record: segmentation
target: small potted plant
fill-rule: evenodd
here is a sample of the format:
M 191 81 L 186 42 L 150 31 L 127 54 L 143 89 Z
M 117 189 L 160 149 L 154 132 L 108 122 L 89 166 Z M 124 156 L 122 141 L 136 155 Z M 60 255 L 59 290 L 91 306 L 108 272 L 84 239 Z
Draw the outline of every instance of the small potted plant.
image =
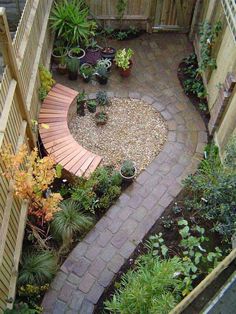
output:
M 72 47 L 68 54 L 68 56 L 72 59 L 76 59 L 80 60 L 85 56 L 85 52 L 82 48 L 78 47 L 74 47 L 73 49 Z
M 104 110 L 105 106 L 107 106 L 109 102 L 108 103 L 108 99 L 106 91 L 98 91 L 96 95 L 96 100 L 97 104 L 101 107 L 101 111 L 97 112 L 95 115 L 95 120 L 97 125 L 102 125 L 106 124 L 108 119 L 108 115 Z
M 96 77 L 98 81 L 101 85 L 106 85 L 108 81 L 108 71 L 105 65 L 104 64 L 100 64 L 102 65 L 97 66 L 95 70 Z
M 75 58 L 68 58 L 67 61 L 68 77 L 71 80 L 77 80 L 78 76 L 79 62 L 79 60 Z
M 85 108 L 87 96 L 84 90 L 77 96 L 77 114 L 80 116 L 85 116 Z
M 109 59 L 105 58 L 106 59 L 102 59 L 97 62 L 97 67 L 104 66 L 106 67 L 107 71 L 109 71 L 111 67 L 112 63 Z
M 87 101 L 87 107 L 89 112 L 94 113 L 96 112 L 97 104 L 96 100 L 91 100 Z
M 85 63 L 81 65 L 80 69 L 80 73 L 83 79 L 86 83 L 90 82 L 91 79 L 94 73 L 94 70 L 91 64 Z
M 61 57 L 61 58 L 58 65 L 57 70 L 58 73 L 63 75 L 67 73 L 67 68 L 66 59 L 65 57 Z
M 120 71 L 120 75 L 124 77 L 126 77 L 130 76 L 131 72 L 132 65 L 132 61 L 131 59 L 134 53 L 132 49 L 130 48 L 126 50 L 125 47 L 124 49 L 120 49 L 116 52 L 115 59 L 116 64 L 118 67 Z
M 100 111 L 96 113 L 95 116 L 95 120 L 97 125 L 104 125 L 106 124 L 108 119 L 108 115 L 107 113 L 103 111 Z
M 109 103 L 108 97 L 106 91 L 98 91 L 96 95 L 96 101 L 99 106 L 104 107 L 108 105 Z
M 101 51 L 102 58 L 106 59 L 110 59 L 108 60 L 113 61 L 116 53 L 116 49 L 112 47 L 104 47 Z
M 64 58 L 65 59 L 68 53 L 68 52 L 67 48 L 63 47 L 55 47 L 52 52 L 52 60 L 55 64 L 59 64 L 60 63 L 62 58 Z
M 90 64 L 95 65 L 100 58 L 101 60 L 101 52 L 100 48 L 97 43 L 93 38 L 87 46 L 85 58 L 85 62 L 89 63 Z
M 120 168 L 120 174 L 122 178 L 128 181 L 133 180 L 137 172 L 137 170 L 134 162 L 130 160 L 125 160 L 122 164 Z

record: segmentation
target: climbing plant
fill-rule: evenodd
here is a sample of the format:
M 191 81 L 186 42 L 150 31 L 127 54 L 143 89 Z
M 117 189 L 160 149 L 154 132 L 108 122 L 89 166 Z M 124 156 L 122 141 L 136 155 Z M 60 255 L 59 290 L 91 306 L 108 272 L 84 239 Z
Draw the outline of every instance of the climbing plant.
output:
M 121 21 L 123 19 L 124 13 L 126 9 L 128 0 L 118 0 L 116 7 L 118 17 Z
M 219 21 L 212 26 L 209 22 L 205 22 L 201 24 L 199 31 L 200 39 L 199 38 L 200 44 L 200 55 L 199 70 L 201 73 L 208 69 L 216 69 L 217 67 L 216 60 L 212 55 L 212 48 L 219 34 L 222 29 L 222 23 L 223 22 Z

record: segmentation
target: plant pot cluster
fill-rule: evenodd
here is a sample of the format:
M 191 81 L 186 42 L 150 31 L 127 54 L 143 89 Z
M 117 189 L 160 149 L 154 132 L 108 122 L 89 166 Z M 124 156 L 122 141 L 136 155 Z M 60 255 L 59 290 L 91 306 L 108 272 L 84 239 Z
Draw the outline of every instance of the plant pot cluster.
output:
M 107 123 L 108 119 L 108 115 L 105 111 L 105 107 L 109 105 L 109 100 L 105 91 L 98 91 L 95 99 L 88 99 L 87 95 L 86 95 L 85 91 L 83 91 L 78 95 L 77 100 L 77 114 L 82 117 L 85 116 L 86 112 L 85 110 L 87 107 L 87 110 L 91 113 L 95 113 L 94 117 L 95 123 L 99 126 L 105 125 Z
M 112 47 L 105 47 L 101 49 L 96 46 L 94 47 L 89 47 L 85 50 L 79 47 L 76 47 L 69 49 L 65 47 L 57 47 L 53 49 L 52 56 L 52 60 L 57 66 L 57 72 L 63 75 L 67 73 L 70 80 L 77 80 L 79 73 L 82 78 L 84 82 L 89 83 L 94 76 L 100 85 L 106 85 L 108 81 L 109 75 L 112 65 L 113 61 L 114 61 L 119 70 L 120 75 L 123 77 L 128 77 L 130 76 L 133 63 L 131 59 L 133 55 L 133 51 L 129 48 L 130 49 L 121 49 L 117 51 Z

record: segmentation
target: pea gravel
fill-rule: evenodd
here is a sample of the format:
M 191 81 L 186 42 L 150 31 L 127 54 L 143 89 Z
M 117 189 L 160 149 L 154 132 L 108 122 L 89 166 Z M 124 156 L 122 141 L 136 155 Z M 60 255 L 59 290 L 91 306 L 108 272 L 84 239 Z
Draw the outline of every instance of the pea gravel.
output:
M 150 105 L 141 100 L 118 98 L 111 98 L 109 107 L 104 108 L 108 115 L 108 121 L 106 125 L 102 126 L 97 126 L 94 120 L 94 114 L 90 113 L 86 110 L 86 115 L 82 117 L 74 115 L 69 123 L 69 128 L 74 138 L 85 148 L 103 157 L 102 165 L 114 165 L 118 167 L 125 159 L 133 160 L 136 164 L 138 172 L 146 168 L 149 163 L 155 158 L 162 149 L 167 137 L 167 126 L 161 115 Z M 97 112 L 101 109 L 97 107 Z

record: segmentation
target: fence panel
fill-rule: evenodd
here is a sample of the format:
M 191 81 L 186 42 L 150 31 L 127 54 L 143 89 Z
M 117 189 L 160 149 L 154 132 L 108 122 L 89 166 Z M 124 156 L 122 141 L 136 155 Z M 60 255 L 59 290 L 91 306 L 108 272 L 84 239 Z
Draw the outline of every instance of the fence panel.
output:
M 122 23 L 122 27 L 127 27 L 131 25 L 137 26 L 143 29 L 150 29 L 150 21 L 149 19 L 151 15 L 151 11 L 153 0 L 128 0 L 123 19 Z M 118 0 L 99 0 L 95 1 L 91 0 L 85 0 L 90 9 L 91 14 L 95 16 L 99 20 L 103 22 L 104 26 L 120 27 L 120 24 L 118 20 L 118 13 L 116 7 Z
M 236 78 L 236 45 L 234 31 L 234 24 L 230 23 L 228 15 L 235 11 L 235 5 L 231 7 L 233 12 L 229 12 L 230 6 L 226 4 L 232 3 L 230 0 L 223 0 L 219 1 L 209 1 L 203 2 L 203 5 L 201 13 L 201 22 L 205 21 L 210 22 L 213 27 L 217 21 L 221 21 L 222 25 L 222 28 L 217 39 L 212 48 L 212 57 L 216 58 L 217 68 L 214 70 L 207 70 L 203 75 L 204 82 L 208 95 L 208 102 L 211 118 L 209 126 L 210 130 L 213 129 L 212 133 L 222 152 L 231 134 L 236 131 L 236 122 L 235 118 L 236 110 L 236 89 L 235 86 L 230 97 L 225 93 L 223 97 L 221 97 L 221 86 L 226 86 L 227 76 L 232 73 L 232 76 Z M 196 32 L 194 43 L 195 50 L 200 61 L 200 51 L 199 36 Z M 217 121 L 217 126 L 211 121 Z M 227 5 L 228 11 L 224 10 Z M 227 105 L 225 105 L 225 101 L 227 101 Z
M 40 86 L 38 71 L 39 62 L 48 65 L 52 44 L 52 39 L 48 27 L 48 19 L 53 0 L 27 0 L 25 6 L 24 10 L 13 41 L 11 41 L 9 30 L 4 9 L 0 7 L 0 29 L 3 30 L 0 34 L 0 46 L 4 59 L 5 67 L 0 87 L 0 149 L 4 149 L 10 142 L 12 151 L 16 151 L 23 142 L 29 147 L 28 137 L 32 136 L 31 143 L 31 148 L 34 140 L 31 129 L 30 119 L 37 119 L 37 116 L 40 104 L 38 97 L 38 90 Z M 11 308 L 12 304 L 9 300 L 15 296 L 15 287 L 17 276 L 18 265 L 21 249 L 24 225 L 27 213 L 27 204 L 14 198 L 13 194 L 12 185 L 7 179 L 0 175 L 0 314 L 7 306 Z M 0 160 L 0 174 L 7 167 L 2 160 Z

